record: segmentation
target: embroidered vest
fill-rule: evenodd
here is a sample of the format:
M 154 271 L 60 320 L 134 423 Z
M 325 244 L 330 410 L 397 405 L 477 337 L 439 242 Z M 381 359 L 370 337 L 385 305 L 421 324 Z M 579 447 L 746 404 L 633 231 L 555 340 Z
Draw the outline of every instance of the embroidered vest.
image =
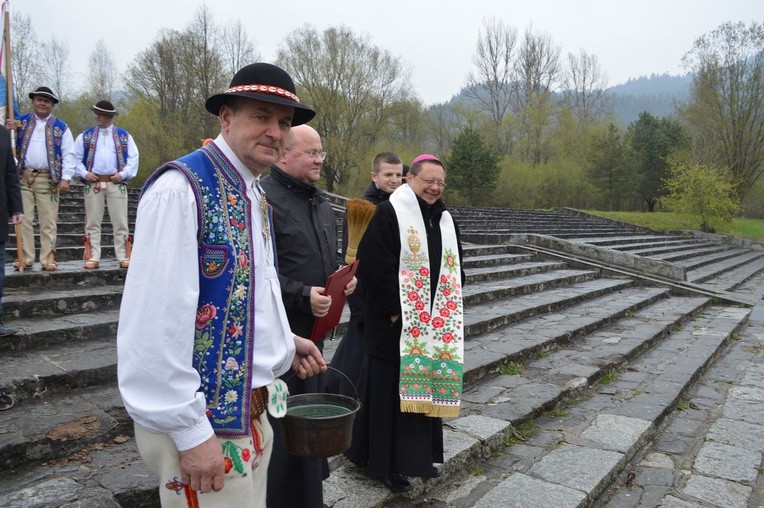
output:
M 233 436 L 250 435 L 251 366 L 250 360 L 253 348 L 254 306 L 253 240 L 251 226 L 251 204 L 246 195 L 246 185 L 237 172 L 214 144 L 209 145 L 161 167 L 147 180 L 142 193 L 165 171 L 173 169 L 181 171 L 192 185 L 197 202 L 199 273 L 200 291 L 197 310 L 193 357 L 193 365 L 201 377 L 200 390 L 204 393 L 207 404 L 207 415 L 216 434 Z
M 62 139 L 63 135 L 67 128 L 67 124 L 60 119 L 50 115 L 46 122 L 45 132 L 48 166 L 50 176 L 54 183 L 58 183 L 61 179 L 63 158 L 61 149 Z M 36 122 L 36 116 L 32 113 L 28 113 L 18 117 L 22 125 L 18 131 L 18 173 L 20 177 L 25 168 L 25 156 Z
M 112 136 L 116 151 L 116 156 L 117 172 L 121 172 L 126 164 L 128 156 L 128 131 L 112 125 Z M 82 161 L 87 170 L 91 172 L 99 133 L 99 127 L 95 126 L 83 132 L 83 157 Z

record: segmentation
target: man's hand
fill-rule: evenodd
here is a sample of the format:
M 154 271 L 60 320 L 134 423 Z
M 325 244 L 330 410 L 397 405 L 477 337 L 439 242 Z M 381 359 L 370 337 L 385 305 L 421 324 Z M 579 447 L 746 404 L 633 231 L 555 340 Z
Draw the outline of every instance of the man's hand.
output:
M 17 127 L 16 121 L 9 119 L 7 119 L 5 125 L 6 128 L 10 130 L 15 130 Z
M 12 222 L 14 225 L 21 224 L 23 221 L 24 216 L 23 213 L 15 213 L 11 218 Z
M 309 340 L 298 336 L 294 336 L 294 341 L 296 349 L 295 356 L 292 362 L 292 368 L 301 380 L 327 370 L 327 365 L 316 344 Z
M 345 286 L 344 291 L 345 296 L 350 296 L 355 290 L 357 286 L 357 278 L 354 276 L 350 282 Z
M 123 179 L 122 175 L 118 172 L 110 176 L 112 177 L 110 178 L 112 183 L 117 184 L 121 183 L 123 180 Z
M 65 193 L 69 191 L 70 186 L 68 181 L 66 180 L 60 180 L 58 187 L 59 192 Z
M 325 289 L 322 287 L 313 286 L 310 291 L 310 301 L 311 311 L 314 317 L 319 318 L 326 316 L 331 305 L 331 296 L 325 296 L 321 294 Z
M 99 180 L 98 175 L 97 175 L 93 172 L 87 172 L 85 178 L 86 181 L 91 182 L 98 182 Z
M 197 446 L 188 450 L 178 452 L 181 476 L 181 482 L 189 486 L 192 490 L 207 493 L 211 490 L 220 491 L 224 485 L 224 459 L 221 446 L 214 434 L 208 440 Z

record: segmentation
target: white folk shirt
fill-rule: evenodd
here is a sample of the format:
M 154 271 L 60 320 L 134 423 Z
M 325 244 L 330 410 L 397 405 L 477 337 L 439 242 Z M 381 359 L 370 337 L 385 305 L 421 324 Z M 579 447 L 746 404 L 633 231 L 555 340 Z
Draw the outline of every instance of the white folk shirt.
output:
M 98 175 L 109 176 L 117 173 L 118 168 L 116 148 L 113 137 L 113 124 L 104 129 L 98 129 L 98 133 L 91 171 Z M 120 174 L 124 181 L 134 178 L 138 172 L 139 154 L 137 147 L 131 135 L 128 132 L 128 156 L 124 167 Z M 74 141 L 74 148 L 76 163 L 76 176 L 84 179 L 88 172 L 83 160 L 85 158 L 83 132 Z
M 44 169 L 49 168 L 49 162 L 45 131 L 46 127 L 46 123 L 50 116 L 42 119 L 34 115 L 36 123 L 34 128 L 30 136 L 24 158 L 25 168 L 34 169 Z M 71 130 L 67 127 L 62 136 L 61 141 L 62 169 L 62 179 L 68 181 L 75 175 L 75 164 L 73 148 L 74 144 Z
M 121 305 L 117 340 L 119 388 L 127 411 L 137 423 L 150 431 L 170 435 L 180 452 L 195 447 L 214 435 L 206 414 L 206 401 L 200 389 L 200 376 L 192 366 L 195 326 L 199 295 L 199 265 L 197 245 L 197 210 L 192 186 L 179 171 L 169 170 L 155 181 L 140 200 L 135 229 L 135 239 Z M 246 182 L 248 198 L 252 201 L 253 241 L 262 242 L 266 248 L 255 248 L 254 341 L 252 368 L 252 388 L 264 386 L 288 371 L 295 353 L 294 339 L 283 306 L 271 242 L 263 241 L 261 212 L 258 203 L 257 181 L 220 136 L 214 141 Z

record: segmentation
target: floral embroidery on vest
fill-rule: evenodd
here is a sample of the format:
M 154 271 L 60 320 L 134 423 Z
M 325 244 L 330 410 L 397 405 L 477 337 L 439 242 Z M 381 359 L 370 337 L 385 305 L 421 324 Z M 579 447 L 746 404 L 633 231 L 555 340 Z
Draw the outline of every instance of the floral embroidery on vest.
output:
M 193 366 L 199 373 L 201 380 L 200 390 L 204 393 L 207 404 L 207 415 L 217 435 L 246 435 L 250 432 L 251 365 L 249 360 L 253 346 L 254 312 L 253 306 L 254 280 L 251 267 L 252 245 L 250 217 L 251 213 L 244 182 L 216 146 L 212 144 L 162 167 L 147 182 L 147 187 L 165 170 L 178 169 L 190 180 L 196 196 L 198 220 L 199 274 L 200 291 L 194 339 Z

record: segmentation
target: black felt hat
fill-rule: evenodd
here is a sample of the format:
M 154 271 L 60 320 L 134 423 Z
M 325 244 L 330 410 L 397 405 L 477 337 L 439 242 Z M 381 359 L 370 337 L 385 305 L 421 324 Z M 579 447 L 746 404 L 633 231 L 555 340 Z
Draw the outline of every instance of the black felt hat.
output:
M 115 116 L 119 114 L 111 102 L 105 100 L 101 100 L 91 107 L 91 110 L 97 113 L 104 114 L 104 115 Z
M 256 63 L 245 66 L 235 74 L 228 89 L 221 93 L 213 95 L 206 100 L 205 107 L 210 113 L 218 115 L 221 107 L 229 97 L 243 97 L 293 107 L 294 111 L 292 126 L 300 125 L 309 121 L 315 116 L 315 112 L 309 107 L 300 103 L 296 93 L 296 89 L 292 78 L 282 69 L 274 65 L 266 63 Z
M 50 88 L 44 86 L 40 86 L 34 91 L 29 93 L 28 95 L 31 100 L 35 96 L 39 96 L 47 98 L 53 101 L 54 105 L 55 104 L 59 103 L 59 100 L 54 93 Z

